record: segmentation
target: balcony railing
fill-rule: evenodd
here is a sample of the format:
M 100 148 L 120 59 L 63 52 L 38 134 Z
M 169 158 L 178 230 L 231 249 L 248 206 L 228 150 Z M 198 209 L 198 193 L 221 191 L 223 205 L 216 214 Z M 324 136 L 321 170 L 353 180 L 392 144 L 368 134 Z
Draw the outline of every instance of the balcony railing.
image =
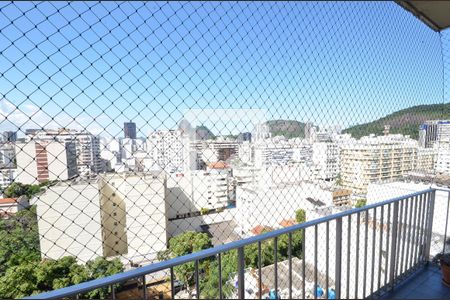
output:
M 443 231 L 443 250 L 447 237 L 448 213 L 450 194 L 447 203 L 440 203 L 438 207 L 446 207 L 445 229 L 436 230 L 433 226 L 441 226 L 434 219 L 436 193 L 449 193 L 449 189 L 437 188 L 430 188 L 425 190 L 377 203 L 328 215 L 300 224 L 266 233 L 164 261 L 155 263 L 115 275 L 32 296 L 27 299 L 49 299 L 78 296 L 95 289 L 109 287 L 111 291 L 111 298 L 116 299 L 115 285 L 132 280 L 141 280 L 146 287 L 146 275 L 166 270 L 170 278 L 171 298 L 176 294 L 174 268 L 181 265 L 194 262 L 195 268 L 193 288 L 195 297 L 201 297 L 199 261 L 210 258 L 217 259 L 219 275 L 218 289 L 220 298 L 233 297 L 244 298 L 255 297 L 260 298 L 265 293 L 262 281 L 261 246 L 264 242 L 272 241 L 274 246 L 273 285 L 269 287 L 289 298 L 306 298 L 311 292 L 307 291 L 308 281 L 313 284 L 314 292 L 319 285 L 324 289 L 324 296 L 328 298 L 330 292 L 335 293 L 335 298 L 358 298 L 379 295 L 392 290 L 404 277 L 430 261 L 431 254 L 432 235 Z M 254 270 L 257 275 L 257 294 L 245 289 L 250 275 L 246 270 L 244 248 L 254 244 L 258 245 L 258 268 Z M 278 243 L 281 237 L 288 235 L 287 285 L 285 291 L 280 291 L 280 277 L 278 265 L 282 263 L 278 259 Z M 222 274 L 222 255 L 230 251 L 237 251 L 237 259 L 236 274 Z M 293 270 L 293 235 L 300 233 L 303 239 L 302 248 L 301 270 Z M 223 281 L 225 277 L 237 278 L 234 293 L 226 295 L 223 289 Z M 300 274 L 301 282 L 293 281 L 293 272 Z M 148 298 L 148 289 L 142 288 L 142 295 L 144 299 Z

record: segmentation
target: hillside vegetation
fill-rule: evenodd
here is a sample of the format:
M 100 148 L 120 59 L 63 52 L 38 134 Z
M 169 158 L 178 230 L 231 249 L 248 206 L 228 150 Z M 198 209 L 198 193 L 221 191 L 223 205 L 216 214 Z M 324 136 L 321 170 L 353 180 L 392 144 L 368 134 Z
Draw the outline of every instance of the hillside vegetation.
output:
M 350 133 L 353 137 L 358 138 L 371 134 L 382 135 L 385 125 L 390 125 L 390 133 L 398 133 L 411 136 L 411 138 L 418 139 L 419 133 L 419 125 L 427 120 L 444 119 L 450 119 L 450 103 L 445 104 L 420 105 L 412 107 L 395 112 L 377 120 L 371 122 L 350 127 L 344 130 L 344 133 Z

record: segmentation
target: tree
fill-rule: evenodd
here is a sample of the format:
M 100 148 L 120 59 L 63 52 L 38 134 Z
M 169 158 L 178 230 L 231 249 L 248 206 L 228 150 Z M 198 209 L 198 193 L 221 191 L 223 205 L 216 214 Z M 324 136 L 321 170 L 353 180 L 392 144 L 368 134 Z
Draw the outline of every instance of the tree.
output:
M 201 233 L 190 231 L 188 231 L 174 237 L 169 240 L 169 246 L 170 256 L 172 258 L 196 252 L 212 247 L 212 243 L 210 237 L 205 233 Z M 174 272 L 177 278 L 183 282 L 187 289 L 190 293 L 189 286 L 193 283 L 195 268 L 194 262 L 190 262 L 178 266 L 174 268 Z M 203 260 L 200 267 L 205 268 L 205 263 L 209 260 Z
M 365 200 L 367 199 L 358 199 L 355 205 L 356 208 L 359 208 L 365 206 L 367 201 Z
M 237 250 L 233 250 L 222 254 L 221 264 L 222 286 L 222 290 L 225 297 L 227 298 L 231 297 L 234 291 L 234 287 L 229 283 L 230 276 L 237 273 Z M 219 268 L 218 261 L 214 259 L 210 264 L 209 273 L 204 278 L 201 282 L 200 288 L 201 292 L 201 297 L 205 299 L 219 299 Z
M 123 272 L 124 267 L 120 260 L 116 258 L 112 260 L 108 260 L 103 257 L 99 257 L 86 263 L 86 271 L 88 275 L 88 280 L 106 277 L 118 273 Z M 93 299 L 106 298 L 111 292 L 110 286 L 105 288 L 101 288 L 91 291 L 86 294 L 87 298 Z M 116 290 L 118 290 L 120 286 L 119 285 L 115 285 Z
M 38 293 L 37 280 L 35 272 L 39 262 L 30 262 L 8 268 L 4 276 L 0 277 L 0 298 L 4 299 L 21 298 L 28 296 L 34 293 Z
M 37 261 L 31 261 L 22 263 L 22 264 L 10 267 L 0 279 L 0 298 L 11 298 L 22 297 L 51 290 L 58 289 L 86 281 L 104 277 L 118 273 L 123 271 L 123 266 L 119 259 L 107 260 L 106 258 L 100 257 L 88 262 L 84 265 L 78 264 L 75 257 L 68 256 L 57 260 L 47 259 L 41 262 Z M 94 290 L 84 294 L 82 298 L 96 299 L 101 298 L 106 298 L 111 291 L 109 287 Z
M 299 223 L 300 224 L 305 222 L 306 220 L 306 213 L 304 209 L 299 209 L 295 212 L 296 216 L 296 218 L 295 216 L 297 223 Z
M 36 207 L 34 205 L 28 209 L 20 211 L 9 219 L 0 219 L 0 276 L 4 274 L 8 268 L 31 262 L 37 262 L 40 260 L 39 241 L 39 237 L 36 212 Z
M 42 187 L 54 183 L 52 182 L 45 182 L 41 184 L 37 185 L 23 184 L 19 182 L 14 182 L 5 189 L 4 194 L 6 197 L 13 198 L 17 198 L 24 195 L 28 197 L 28 198 L 32 198 L 33 196 L 34 195 L 42 191 Z
M 291 251 L 292 255 L 297 257 L 300 258 L 302 257 L 302 247 L 303 239 L 302 232 L 298 230 L 294 232 L 290 235 L 292 236 L 291 243 Z M 284 234 L 279 237 L 278 242 L 278 246 L 279 256 L 280 260 L 284 260 L 288 258 L 289 248 L 289 236 L 288 234 Z

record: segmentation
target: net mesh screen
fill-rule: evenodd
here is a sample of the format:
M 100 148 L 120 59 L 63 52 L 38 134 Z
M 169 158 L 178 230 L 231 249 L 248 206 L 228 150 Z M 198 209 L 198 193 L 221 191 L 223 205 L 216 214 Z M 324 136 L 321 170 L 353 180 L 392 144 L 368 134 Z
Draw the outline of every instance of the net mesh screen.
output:
M 448 186 L 450 178 L 450 120 L 449 89 L 450 33 L 433 31 L 395 3 L 356 3 L 306 2 L 302 3 L 194 2 L 0 2 L 0 186 L 3 197 L 0 201 L 0 298 L 14 298 L 64 287 L 285 227 L 359 206 L 424 190 L 432 184 Z M 288 238 L 284 237 L 246 249 L 245 257 L 250 287 L 258 265 L 262 265 L 263 293 L 270 293 L 275 259 L 281 274 L 287 268 Z M 312 295 L 314 280 L 324 286 L 326 274 L 311 269 L 315 260 L 325 261 L 329 254 L 314 249 L 300 232 L 294 234 L 291 247 L 297 272 L 305 261 L 308 286 L 297 286 L 293 297 L 301 297 L 303 287 Z M 440 252 L 445 243 L 448 213 L 447 194 L 437 192 L 431 255 Z M 200 261 L 201 297 L 218 298 L 217 284 L 209 279 L 217 277 L 218 259 Z M 195 271 L 194 262 L 174 269 L 179 297 L 193 296 Z M 221 264 L 225 297 L 236 297 L 235 251 L 223 256 Z M 355 224 L 372 228 L 376 216 L 363 215 L 343 221 L 344 238 L 356 243 Z M 148 291 L 156 297 L 170 297 L 167 287 L 168 272 L 159 272 L 146 280 L 159 283 Z M 334 229 L 326 234 L 321 226 L 315 236 L 323 243 L 336 238 L 335 223 L 326 224 Z M 91 298 L 109 297 L 112 291 L 105 288 L 83 296 Z M 412 207 L 422 207 L 422 202 L 402 208 L 408 220 L 416 220 Z M 124 297 L 130 297 L 136 282 L 120 286 Z M 364 238 L 383 251 L 387 250 L 366 232 Z M 284 294 L 289 280 L 281 276 L 277 285 Z M 355 266 L 348 250 L 348 265 L 361 271 L 368 265 Z M 387 210 L 378 212 L 388 222 Z

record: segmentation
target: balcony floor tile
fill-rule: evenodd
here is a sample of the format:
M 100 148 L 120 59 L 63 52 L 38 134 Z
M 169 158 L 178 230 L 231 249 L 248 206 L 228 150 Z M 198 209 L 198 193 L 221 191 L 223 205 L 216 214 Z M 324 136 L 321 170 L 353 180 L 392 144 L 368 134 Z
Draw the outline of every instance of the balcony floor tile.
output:
M 438 267 L 431 265 L 422 268 L 415 272 L 394 288 L 394 290 L 383 295 L 380 299 L 450 299 L 450 288 L 443 284 L 441 280 L 441 273 Z

